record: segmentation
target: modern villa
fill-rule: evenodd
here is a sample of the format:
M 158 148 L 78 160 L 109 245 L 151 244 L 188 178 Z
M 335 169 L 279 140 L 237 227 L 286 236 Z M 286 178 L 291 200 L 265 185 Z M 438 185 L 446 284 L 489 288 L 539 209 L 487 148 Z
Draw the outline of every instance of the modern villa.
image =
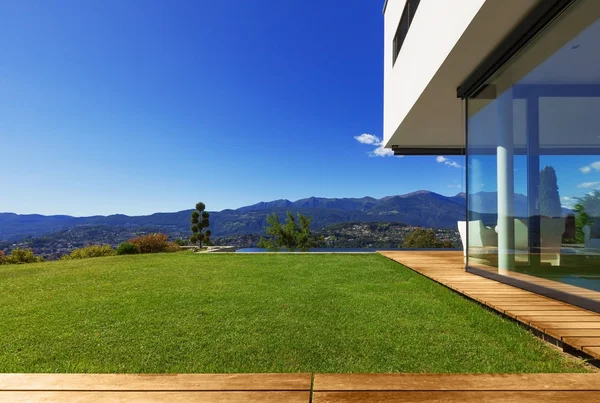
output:
M 385 3 L 384 144 L 398 155 L 465 156 L 464 173 L 467 203 L 466 222 L 457 222 L 465 248 L 465 266 L 467 271 L 592 310 L 600 312 L 600 190 L 600 0 L 460 0 L 390 0 Z

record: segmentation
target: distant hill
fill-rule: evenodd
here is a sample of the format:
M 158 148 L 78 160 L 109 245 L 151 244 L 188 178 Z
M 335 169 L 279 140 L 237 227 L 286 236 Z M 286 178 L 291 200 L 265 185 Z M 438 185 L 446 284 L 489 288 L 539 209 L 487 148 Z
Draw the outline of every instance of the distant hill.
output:
M 470 210 L 475 212 L 494 215 L 497 214 L 497 192 L 480 192 L 474 194 L 469 197 L 469 206 Z M 528 203 L 527 196 L 522 194 L 516 193 L 514 197 L 514 212 L 516 217 L 526 217 L 529 215 L 528 210 Z M 563 208 L 562 212 L 564 216 L 573 212 L 569 209 Z M 459 194 L 451 199 L 456 199 L 462 195 L 463 199 L 465 198 L 464 192 Z
M 352 222 L 395 222 L 415 226 L 441 228 L 456 228 L 457 221 L 465 219 L 466 194 L 462 193 L 449 197 L 428 191 L 419 191 L 403 195 L 390 196 L 379 199 L 370 197 L 356 198 L 328 198 L 312 197 L 295 201 L 279 200 L 264 202 L 239 208 L 235 210 L 230 209 L 211 213 L 211 230 L 215 236 L 225 236 L 262 233 L 266 225 L 266 216 L 274 211 L 282 216 L 288 210 L 313 216 L 313 229 L 320 229 L 333 224 Z M 38 237 L 52 232 L 64 230 L 83 225 L 103 225 L 124 228 L 149 227 L 169 233 L 189 233 L 189 218 L 191 209 L 172 213 L 157 213 L 145 216 L 129 216 L 120 214 L 107 216 L 77 217 L 67 216 L 19 215 L 11 213 L 0 213 L 0 240 L 16 240 L 26 237 Z M 496 192 L 482 192 L 470 196 L 471 209 L 486 216 L 488 220 L 493 218 L 497 212 Z M 527 196 L 515 195 L 515 215 L 525 216 L 527 212 Z
M 295 201 L 279 200 L 264 202 L 234 210 L 229 209 L 218 212 L 211 212 L 211 230 L 215 236 L 224 236 L 257 233 L 263 232 L 266 224 L 266 216 L 273 212 L 283 215 L 288 210 L 313 216 L 313 228 L 318 229 L 333 224 L 347 222 L 400 222 L 409 225 L 442 228 L 453 228 L 457 221 L 464 218 L 464 198 L 446 197 L 426 190 L 405 195 L 393 196 L 376 199 L 371 197 L 357 198 L 326 198 L 312 197 Z M 119 215 L 83 217 L 30 215 L 19 215 L 11 213 L 0 213 L 0 240 L 15 240 L 30 236 L 34 237 L 82 225 L 105 225 L 119 227 L 135 227 L 139 226 L 163 229 L 167 232 L 188 231 L 190 210 L 171 213 L 157 213 L 146 216 L 133 216 Z

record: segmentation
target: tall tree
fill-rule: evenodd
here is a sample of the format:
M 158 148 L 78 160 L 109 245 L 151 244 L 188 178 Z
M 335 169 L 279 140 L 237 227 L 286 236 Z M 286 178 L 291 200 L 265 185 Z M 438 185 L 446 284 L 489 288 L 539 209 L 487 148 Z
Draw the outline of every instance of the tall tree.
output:
M 190 244 L 198 244 L 201 248 L 203 243 L 208 243 L 210 240 L 211 232 L 209 228 L 210 224 L 209 219 L 209 213 L 205 211 L 206 207 L 203 202 L 196 203 L 195 210 L 191 214 L 191 228 L 192 234 L 190 237 Z
M 546 166 L 540 173 L 540 216 L 559 217 L 562 215 L 562 210 L 559 195 L 556 172 L 552 166 Z
M 286 220 L 284 224 L 281 223 L 276 213 L 267 216 L 267 224 L 266 233 L 268 238 L 261 237 L 261 239 L 258 246 L 262 248 L 275 248 L 306 249 L 320 246 L 323 240 L 311 233 L 310 226 L 312 222 L 312 218 L 297 213 L 297 220 L 290 211 L 286 211 Z

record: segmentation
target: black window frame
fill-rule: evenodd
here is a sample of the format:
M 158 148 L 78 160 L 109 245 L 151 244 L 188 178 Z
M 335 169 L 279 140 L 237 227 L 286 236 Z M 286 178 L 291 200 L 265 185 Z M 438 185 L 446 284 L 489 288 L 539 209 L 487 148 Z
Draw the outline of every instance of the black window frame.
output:
M 405 6 L 402 12 L 402 15 L 395 34 L 393 39 L 392 48 L 392 66 L 394 65 L 398 57 L 399 53 L 407 34 L 413 19 L 419 6 L 420 0 L 406 0 Z

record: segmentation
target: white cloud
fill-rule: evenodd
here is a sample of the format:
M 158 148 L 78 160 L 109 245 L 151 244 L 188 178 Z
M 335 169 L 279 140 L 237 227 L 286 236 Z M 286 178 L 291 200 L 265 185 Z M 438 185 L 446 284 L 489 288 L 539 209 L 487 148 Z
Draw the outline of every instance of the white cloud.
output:
M 370 156 L 375 157 L 381 157 L 394 156 L 394 154 L 393 150 L 388 148 L 384 148 L 383 145 L 379 145 L 378 147 L 374 149 L 370 155 Z
M 600 189 L 600 182 L 585 182 L 577 185 L 578 188 L 585 188 Z
M 577 200 L 577 199 L 568 196 L 564 196 L 560 198 L 561 200 L 561 205 L 562 207 L 571 209 L 576 204 Z
M 580 168 L 579 168 L 582 173 L 587 174 L 592 172 L 592 170 L 599 171 L 600 171 L 600 161 L 597 161 L 587 165 Z
M 377 137 L 373 135 L 365 133 L 364 133 L 359 136 L 354 137 L 359 143 L 364 144 L 368 144 L 377 145 L 381 144 L 381 140 Z
M 448 184 L 447 187 L 450 188 L 455 188 L 462 189 L 462 184 Z
M 438 156 L 437 155 L 436 160 L 438 163 L 442 163 L 449 166 L 456 168 L 462 168 L 462 166 L 456 162 L 448 159 L 442 156 Z
M 362 144 L 371 145 L 377 147 L 373 151 L 369 152 L 369 157 L 387 157 L 394 156 L 394 151 L 388 148 L 385 148 L 380 138 L 371 134 L 364 133 L 353 138 Z M 402 157 L 401 155 L 397 157 Z

